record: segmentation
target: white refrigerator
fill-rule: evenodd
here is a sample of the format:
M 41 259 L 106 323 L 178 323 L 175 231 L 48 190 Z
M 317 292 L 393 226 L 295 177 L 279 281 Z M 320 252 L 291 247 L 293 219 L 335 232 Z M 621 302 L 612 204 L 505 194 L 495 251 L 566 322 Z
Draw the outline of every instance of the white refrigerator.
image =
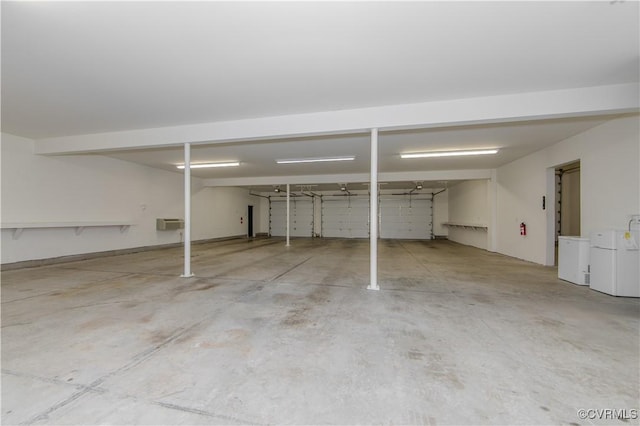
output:
M 640 257 L 640 251 L 638 247 L 639 235 L 638 230 L 627 231 L 607 230 L 603 231 L 592 232 L 590 236 L 590 288 L 597 291 L 616 296 L 640 297 L 640 271 L 639 267 Z

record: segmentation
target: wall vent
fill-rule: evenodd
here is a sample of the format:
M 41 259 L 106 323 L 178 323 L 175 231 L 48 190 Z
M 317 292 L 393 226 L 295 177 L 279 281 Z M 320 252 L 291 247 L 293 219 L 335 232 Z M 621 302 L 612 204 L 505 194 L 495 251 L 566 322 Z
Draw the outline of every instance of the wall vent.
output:
M 156 218 L 156 230 L 175 230 L 184 228 L 184 220 L 175 218 Z

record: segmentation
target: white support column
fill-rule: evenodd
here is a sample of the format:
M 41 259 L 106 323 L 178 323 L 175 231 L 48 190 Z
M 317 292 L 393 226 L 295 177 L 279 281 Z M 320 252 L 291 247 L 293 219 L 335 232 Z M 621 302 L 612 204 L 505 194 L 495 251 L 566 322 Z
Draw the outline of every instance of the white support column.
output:
M 190 143 L 185 143 L 184 148 L 184 215 L 185 213 L 184 222 L 184 273 L 180 276 L 186 278 L 193 277 L 194 275 L 191 271 L 191 175 L 190 166 L 191 162 L 190 153 Z
M 370 283 L 367 289 L 372 290 L 379 290 L 377 279 L 377 249 L 378 227 L 378 145 L 378 128 L 371 129 L 371 153 L 370 176 Z
M 287 183 L 286 188 L 286 240 L 286 246 L 290 246 L 290 185 L 291 184 Z

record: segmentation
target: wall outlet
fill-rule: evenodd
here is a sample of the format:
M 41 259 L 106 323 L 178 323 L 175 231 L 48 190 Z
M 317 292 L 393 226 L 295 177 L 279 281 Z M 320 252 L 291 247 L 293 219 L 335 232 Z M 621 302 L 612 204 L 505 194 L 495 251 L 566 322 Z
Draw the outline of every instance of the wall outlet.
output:
M 631 215 L 631 223 L 636 225 L 640 225 L 640 214 L 634 214 L 636 215 Z

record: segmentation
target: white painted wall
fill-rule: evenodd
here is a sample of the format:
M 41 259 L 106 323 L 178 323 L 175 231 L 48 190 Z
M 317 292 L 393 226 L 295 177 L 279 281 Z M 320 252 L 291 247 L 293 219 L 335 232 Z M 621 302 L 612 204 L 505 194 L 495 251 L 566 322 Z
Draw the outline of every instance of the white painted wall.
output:
M 434 236 L 447 236 L 449 231 L 448 227 L 443 225 L 444 223 L 448 222 L 449 218 L 448 199 L 448 190 L 434 196 L 433 209 L 433 230 Z M 434 190 L 434 192 L 438 192 L 438 190 Z
M 547 206 L 554 206 L 553 185 L 547 185 L 548 169 L 577 160 L 581 160 L 581 234 L 586 237 L 594 230 L 626 227 L 630 215 L 640 212 L 640 173 L 638 163 L 640 152 L 640 115 L 634 115 L 608 121 L 601 125 L 501 167 L 497 171 L 498 190 L 497 229 L 497 251 L 504 254 L 542 264 L 553 264 L 548 252 L 553 246 L 550 240 L 552 233 L 548 232 L 547 213 L 541 208 L 541 197 L 547 195 Z M 528 235 L 521 238 L 518 226 L 521 221 L 526 223 Z
M 248 231 L 248 205 L 254 205 L 254 231 L 259 233 L 255 228 L 257 222 L 255 218 L 260 216 L 260 207 L 256 197 L 250 196 L 246 189 L 233 187 L 204 187 L 196 192 L 192 201 L 192 233 L 193 240 L 231 236 L 246 235 Z
M 487 204 L 488 196 L 488 180 L 475 180 L 462 182 L 453 186 L 448 189 L 448 200 L 449 222 L 468 224 L 479 224 L 489 226 L 489 209 Z M 463 244 L 485 249 L 487 249 L 488 243 L 488 234 L 486 230 L 475 229 L 456 227 L 450 227 L 448 236 L 449 240 Z
M 256 234 L 267 234 L 269 231 L 269 199 L 261 197 L 256 195 L 257 196 L 250 196 L 250 201 L 254 208 L 254 225 Z M 264 194 L 260 193 L 259 195 L 269 196 L 268 194 Z
M 184 217 L 182 174 L 163 171 L 98 155 L 68 156 L 41 156 L 33 154 L 33 141 L 2 133 L 1 156 L 2 162 L 1 215 L 2 223 L 19 222 L 128 221 L 134 224 L 122 234 L 118 227 L 98 228 L 87 228 L 79 235 L 75 235 L 74 228 L 26 229 L 18 239 L 13 239 L 11 230 L 3 229 L 1 261 L 5 263 L 119 249 L 182 242 L 181 231 L 155 231 L 155 219 L 161 217 Z M 248 191 L 235 188 L 203 188 L 199 179 L 193 177 L 192 220 L 192 239 L 196 240 L 246 234 L 246 226 L 239 223 L 240 214 L 245 215 L 249 199 Z

